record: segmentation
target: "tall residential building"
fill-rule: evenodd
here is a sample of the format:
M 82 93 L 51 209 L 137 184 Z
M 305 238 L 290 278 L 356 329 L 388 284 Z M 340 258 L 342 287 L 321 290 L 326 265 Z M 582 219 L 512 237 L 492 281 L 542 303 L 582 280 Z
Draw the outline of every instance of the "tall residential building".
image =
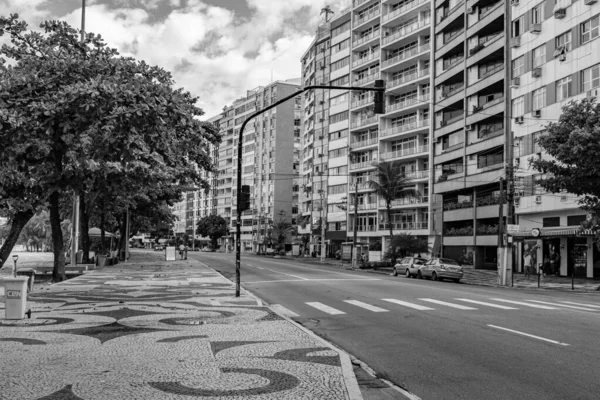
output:
M 431 2 L 420 0 L 394 2 L 374 0 L 356 0 L 351 7 L 319 27 L 316 38 L 302 58 L 303 85 L 322 82 L 341 86 L 372 87 L 376 79 L 384 79 L 386 83 L 386 114 L 378 116 L 373 113 L 373 93 L 365 91 L 331 91 L 323 90 L 307 91 L 304 98 L 303 161 L 304 194 L 301 203 L 303 214 L 311 217 L 310 224 L 299 233 L 312 233 L 313 243 L 317 243 L 321 235 L 319 221 L 323 209 L 328 223 L 326 238 L 331 240 L 330 253 L 337 249 L 337 245 L 353 236 L 355 212 L 358 241 L 364 244 L 382 243 L 384 250 L 389 236 L 389 223 L 395 233 L 405 232 L 425 238 L 429 236 L 430 148 L 430 118 Z M 384 203 L 366 183 L 375 179 L 376 163 L 384 161 L 394 162 L 413 183 L 420 196 L 394 200 L 390 220 L 387 215 Z M 355 197 L 358 205 L 354 211 Z
M 510 118 L 507 112 L 509 106 L 507 41 L 505 12 L 508 5 L 502 0 L 481 1 L 444 0 L 435 2 L 434 77 L 435 92 L 433 96 L 434 108 L 433 191 L 436 195 L 434 232 L 441 236 L 444 256 L 452 258 L 472 257 L 478 268 L 496 268 L 499 217 L 500 179 L 506 177 L 505 161 L 510 158 Z M 507 217 L 510 207 L 504 206 L 503 215 Z
M 515 184 L 515 205 L 522 242 L 518 243 L 517 264 L 521 271 L 523 253 L 538 246 L 533 255 L 537 265 L 555 252 L 560 255 L 560 275 L 600 278 L 600 253 L 593 243 L 593 237 L 579 234 L 580 223 L 586 219 L 586 213 L 578 207 L 577 196 L 567 193 L 546 193 L 534 183 L 539 174 L 529 166 L 528 159 L 534 157 L 549 158 L 536 143 L 536 139 L 544 133 L 544 126 L 550 121 L 556 121 L 561 113 L 561 107 L 571 101 L 593 96 L 600 100 L 600 2 L 587 0 L 573 1 L 512 1 L 511 51 L 512 129 L 515 137 L 514 164 L 516 169 Z
M 242 251 L 257 251 L 273 223 L 283 219 L 294 223 L 297 216 L 298 192 L 297 178 L 299 171 L 301 96 L 299 95 L 294 99 L 283 103 L 257 117 L 246 126 L 243 137 L 242 172 L 242 185 L 249 185 L 251 189 L 251 208 L 242 213 Z M 232 246 L 236 224 L 237 148 L 239 131 L 244 121 L 255 112 L 297 91 L 300 83 L 299 78 L 283 81 L 278 81 L 247 91 L 246 95 L 236 100 L 232 105 L 224 107 L 220 124 L 223 142 L 219 148 L 216 202 L 216 213 L 230 220 L 231 237 L 224 239 L 225 244 Z

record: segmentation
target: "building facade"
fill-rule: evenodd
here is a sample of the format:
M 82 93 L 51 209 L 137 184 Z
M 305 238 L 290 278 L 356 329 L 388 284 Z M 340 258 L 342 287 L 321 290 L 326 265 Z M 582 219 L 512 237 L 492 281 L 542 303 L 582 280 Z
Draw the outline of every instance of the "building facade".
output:
M 544 127 L 548 122 L 557 120 L 563 106 L 570 101 L 591 97 L 600 98 L 600 2 L 587 0 L 567 1 L 546 0 L 513 2 L 511 9 L 511 90 L 512 96 L 511 119 L 515 142 L 514 164 L 515 168 L 514 201 L 520 231 L 518 235 L 516 263 L 518 270 L 522 270 L 524 256 L 530 253 L 536 267 L 547 259 L 557 259 L 556 268 L 550 273 L 577 277 L 600 278 L 600 253 L 593 243 L 593 237 L 578 232 L 581 222 L 586 219 L 586 213 L 578 207 L 577 196 L 567 193 L 546 193 L 535 182 L 541 176 L 529 166 L 528 159 L 550 157 L 536 144 L 536 139 L 544 133 Z

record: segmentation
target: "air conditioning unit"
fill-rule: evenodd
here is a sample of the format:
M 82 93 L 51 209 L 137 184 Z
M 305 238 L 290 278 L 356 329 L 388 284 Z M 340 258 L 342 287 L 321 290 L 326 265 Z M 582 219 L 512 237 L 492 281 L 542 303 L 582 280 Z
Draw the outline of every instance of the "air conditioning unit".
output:
M 534 117 L 539 118 L 541 117 L 541 110 L 537 109 L 539 110 L 535 110 L 532 112 L 532 116 Z
M 524 197 L 524 191 L 520 190 L 518 190 L 514 192 L 514 197 L 517 198 Z
M 446 120 L 441 120 L 440 122 L 440 126 L 446 126 L 447 122 Z
M 511 82 L 511 86 L 516 87 L 520 86 L 520 77 L 515 77 L 517 78 L 513 78 Z
M 321 105 L 326 103 L 325 102 L 324 100 L 320 100 L 320 103 Z
M 538 78 L 536 77 L 541 77 L 542 73 L 542 71 L 540 67 L 537 67 L 532 69 L 532 76 Z
M 520 47 L 520 36 L 509 39 L 511 40 L 510 41 L 510 46 L 514 48 L 516 47 Z
M 467 13 L 470 14 L 474 14 L 476 10 L 475 7 L 468 7 L 467 9 Z
M 469 125 L 465 125 L 465 129 L 466 131 L 470 131 L 474 130 L 474 126 L 471 124 L 467 124 Z
M 515 123 L 520 124 L 521 124 L 525 121 L 524 120 L 523 116 L 519 116 L 515 118 Z
M 591 90 L 586 92 L 586 96 L 589 98 L 592 97 L 596 97 L 596 98 L 600 97 L 600 89 L 593 89 Z
M 564 9 L 558 9 L 554 11 L 554 17 L 557 19 L 562 19 L 566 17 L 566 9 L 562 8 Z
M 533 23 L 530 27 L 530 32 L 533 33 L 540 33 L 542 27 L 540 23 Z
M 519 4 L 519 0 L 511 0 L 511 5 L 514 6 L 518 6 Z
M 537 195 L 535 198 L 535 203 L 537 204 L 541 204 L 542 202 L 542 197 L 541 195 Z
M 563 54 L 559 55 L 558 59 L 560 60 L 558 61 L 565 61 L 566 59 L 566 54 Z

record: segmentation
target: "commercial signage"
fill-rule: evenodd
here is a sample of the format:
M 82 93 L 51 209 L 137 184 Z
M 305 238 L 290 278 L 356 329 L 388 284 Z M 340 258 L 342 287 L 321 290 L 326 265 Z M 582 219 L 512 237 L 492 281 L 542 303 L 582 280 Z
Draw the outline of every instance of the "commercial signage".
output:
M 6 290 L 6 298 L 9 299 L 21 299 L 22 295 L 22 291 L 20 290 Z
M 507 224 L 507 233 L 511 234 L 518 233 L 520 228 L 519 225 Z
M 352 245 L 350 244 L 342 244 L 342 248 L 341 259 L 344 261 L 351 261 L 352 259 Z

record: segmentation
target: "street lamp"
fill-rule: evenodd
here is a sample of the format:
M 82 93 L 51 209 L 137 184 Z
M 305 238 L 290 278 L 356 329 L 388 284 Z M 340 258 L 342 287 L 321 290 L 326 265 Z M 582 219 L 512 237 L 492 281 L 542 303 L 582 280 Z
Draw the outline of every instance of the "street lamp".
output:
M 19 256 L 15 254 L 15 255 L 12 256 L 14 261 L 13 273 L 13 277 L 16 277 L 17 275 L 17 261 L 19 257 Z

